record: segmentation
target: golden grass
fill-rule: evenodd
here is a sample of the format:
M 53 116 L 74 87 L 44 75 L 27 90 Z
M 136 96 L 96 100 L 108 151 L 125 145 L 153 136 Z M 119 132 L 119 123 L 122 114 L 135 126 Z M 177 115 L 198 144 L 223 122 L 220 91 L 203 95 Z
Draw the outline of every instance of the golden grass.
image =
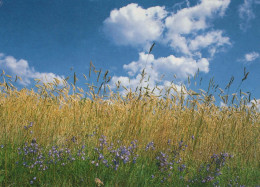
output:
M 185 92 L 190 94 L 189 98 L 183 99 L 183 94 L 176 93 L 170 97 L 160 98 L 152 94 L 142 94 L 140 99 L 140 93 L 131 93 L 124 97 L 112 93 L 109 102 L 105 102 L 103 98 L 99 98 L 90 91 L 88 93 L 96 98 L 82 100 L 79 94 L 68 95 L 69 87 L 63 89 L 58 91 L 57 86 L 58 82 L 51 84 L 36 85 L 39 89 L 38 91 L 23 89 L 19 91 L 9 86 L 4 81 L 0 95 L 0 123 L 3 129 L 0 133 L 0 139 L 18 143 L 24 141 L 30 141 L 35 137 L 38 143 L 42 145 L 63 144 L 67 144 L 74 136 L 78 144 L 89 140 L 91 134 L 95 133 L 98 137 L 102 135 L 107 136 L 108 141 L 120 140 L 127 143 L 133 140 L 137 140 L 140 147 L 144 147 L 149 141 L 154 141 L 156 146 L 162 149 L 166 147 L 169 138 L 174 142 L 184 140 L 189 146 L 186 152 L 186 158 L 191 158 L 199 160 L 204 160 L 214 153 L 227 152 L 236 156 L 243 158 L 243 162 L 249 162 L 256 163 L 259 159 L 259 129 L 260 115 L 255 110 L 251 109 L 241 102 L 239 107 L 229 107 L 221 109 L 212 102 L 208 100 L 209 96 L 203 96 L 203 92 L 197 94 L 191 91 Z M 24 126 L 28 126 L 29 122 L 33 122 L 33 126 L 29 129 L 25 131 Z M 77 89 L 74 82 L 73 89 L 75 94 Z M 82 94 L 83 89 L 78 88 Z M 58 94 L 54 95 L 55 90 Z M 195 136 L 194 140 L 190 137 Z

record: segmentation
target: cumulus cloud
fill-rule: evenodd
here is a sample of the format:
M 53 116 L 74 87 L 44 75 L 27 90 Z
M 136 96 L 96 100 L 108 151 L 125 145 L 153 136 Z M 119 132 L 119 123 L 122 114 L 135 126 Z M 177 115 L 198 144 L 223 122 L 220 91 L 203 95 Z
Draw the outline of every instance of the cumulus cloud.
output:
M 194 75 L 197 70 L 200 69 L 200 71 L 205 73 L 209 72 L 209 63 L 206 58 L 202 58 L 197 61 L 189 57 L 177 57 L 173 55 L 166 57 L 161 57 L 156 59 L 152 54 L 149 55 L 142 52 L 139 55 L 139 59 L 123 66 L 123 67 L 128 73 L 129 77 L 123 76 L 113 76 L 111 83 L 112 88 L 115 88 L 115 84 L 120 80 L 121 84 L 129 89 L 135 90 L 137 86 L 147 87 L 149 85 L 150 88 L 154 88 L 157 85 L 159 89 L 169 85 L 170 82 L 166 80 L 172 78 L 174 74 L 179 78 L 184 78 Z M 140 82 L 142 75 L 143 68 L 145 71 L 147 80 Z M 165 79 L 161 79 L 164 74 Z M 181 86 L 175 85 L 179 88 Z
M 104 29 L 105 33 L 112 38 L 115 43 L 119 45 L 130 45 L 134 46 L 143 45 L 152 41 L 159 39 L 163 31 L 164 27 L 162 20 L 167 14 L 164 7 L 157 6 L 146 9 L 144 9 L 136 4 L 133 3 L 121 8 L 111 11 L 110 16 L 104 22 Z
M 201 3 L 193 7 L 186 8 L 179 10 L 175 15 L 174 13 L 170 16 L 166 18 L 166 27 L 168 30 L 168 37 L 171 38 L 171 35 L 178 34 L 190 34 L 191 32 L 205 29 L 209 26 L 207 22 L 207 18 L 211 18 L 215 14 L 219 14 L 217 15 L 223 16 L 225 10 L 228 6 L 230 2 L 229 0 L 221 1 L 223 0 L 217 0 L 213 1 L 207 0 L 202 0 Z
M 245 61 L 250 62 L 256 60 L 258 57 L 259 59 L 259 53 L 255 52 L 253 52 L 245 54 L 245 58 L 244 56 Z
M 146 68 L 148 73 L 150 73 L 154 76 L 159 74 L 166 73 L 171 72 L 169 73 L 175 74 L 180 78 L 185 78 L 189 75 L 193 75 L 199 68 L 201 72 L 203 72 L 208 73 L 209 69 L 209 63 L 207 59 L 205 58 L 200 59 L 197 61 L 189 57 L 177 57 L 173 55 L 171 55 L 167 57 L 162 57 L 155 59 L 153 55 L 151 54 L 150 54 L 148 59 L 148 55 L 143 52 L 139 53 L 139 59 L 138 61 L 134 61 L 129 64 L 123 66 L 125 70 L 127 70 L 129 76 L 133 76 L 137 73 L 141 73 L 144 68 Z
M 212 45 L 217 46 L 217 47 L 222 46 L 226 44 L 230 45 L 231 44 L 228 37 L 223 37 L 222 35 L 222 31 L 216 30 L 218 31 L 215 31 L 209 32 L 203 35 L 199 35 L 195 37 L 195 39 L 190 41 L 189 46 L 190 49 L 194 51 L 195 51 L 201 48 L 205 48 Z
M 168 16 L 165 21 L 166 33 L 165 41 L 170 43 L 170 46 L 176 49 L 185 54 L 189 55 L 193 54 L 191 52 L 192 48 L 194 51 L 194 44 L 189 47 L 189 43 L 195 43 L 197 39 L 199 31 L 205 32 L 211 25 L 208 20 L 215 18 L 215 16 L 223 16 L 231 0 L 202 0 L 201 3 L 193 7 L 184 8 L 180 10 L 176 13 L 172 13 L 171 16 Z M 206 34 L 208 39 L 210 39 L 210 34 L 217 35 L 220 40 L 216 42 L 212 40 L 208 40 L 206 46 L 199 46 L 202 47 L 206 47 L 212 44 L 220 42 L 221 43 L 223 39 L 225 40 L 229 39 L 226 37 L 222 37 L 222 31 L 215 31 L 213 32 L 204 34 L 204 39 Z M 202 48 L 196 48 L 197 51 Z M 203 36 L 199 36 L 202 38 Z
M 104 31 L 116 44 L 121 45 L 141 46 L 145 48 L 153 41 L 157 41 L 161 43 L 168 44 L 174 49 L 177 50 L 186 55 L 191 55 L 194 50 L 194 44 L 190 45 L 190 43 L 194 43 L 201 38 L 196 38 L 202 30 L 204 33 L 199 37 L 207 37 L 208 41 L 206 46 L 197 46 L 196 50 L 199 50 L 204 47 L 215 44 L 219 46 L 223 44 L 230 44 L 227 37 L 222 37 L 223 31 L 213 31 L 207 34 L 207 30 L 211 25 L 209 20 L 215 18 L 215 16 L 223 16 L 231 0 L 202 0 L 199 4 L 193 7 L 189 7 L 187 2 L 187 8 L 183 8 L 175 13 L 166 11 L 164 7 L 156 6 L 145 9 L 133 3 L 118 9 L 111 11 L 110 15 L 104 22 Z M 217 41 L 213 40 L 217 38 Z
M 6 71 L 10 72 L 11 75 L 16 76 L 16 75 L 21 77 L 22 79 L 22 81 L 20 83 L 25 86 L 29 85 L 31 83 L 31 79 L 40 79 L 43 83 L 53 82 L 55 77 L 57 79 L 61 82 L 63 78 L 64 80 L 64 76 L 60 76 L 56 75 L 53 73 L 43 73 L 35 71 L 34 68 L 31 68 L 26 60 L 22 59 L 18 60 L 16 59 L 12 56 L 6 56 L 2 53 L 0 53 L 0 68 L 5 70 Z
M 127 94 L 130 90 L 133 92 L 142 87 L 144 92 L 144 88 L 148 88 L 151 94 L 152 91 L 156 96 L 162 95 L 164 95 L 168 89 L 170 90 L 169 94 L 173 94 L 174 95 L 182 93 L 185 98 L 187 95 L 186 90 L 187 90 L 185 86 L 168 81 L 167 80 L 161 81 L 152 77 L 149 78 L 151 79 L 145 79 L 144 81 L 140 82 L 142 76 L 140 75 L 142 74 L 138 74 L 136 77 L 128 78 L 130 77 L 120 76 L 119 77 L 115 76 L 113 77 L 110 85 L 113 90 L 116 86 L 114 85 L 118 84 L 119 81 L 120 83 L 120 85 L 128 89 L 126 90 L 122 90 L 121 88 L 120 93 L 123 95 Z
M 144 52 L 139 53 L 139 60 L 131 62 L 123 66 L 129 77 L 123 76 L 114 76 L 111 83 L 116 83 L 119 81 L 127 87 L 133 89 L 140 83 L 142 69 L 146 68 L 147 76 L 151 78 L 145 84 L 143 81 L 141 86 L 154 86 L 160 84 L 159 86 L 164 86 L 168 78 L 172 79 L 171 75 L 176 74 L 178 78 L 183 79 L 193 75 L 199 68 L 201 72 L 209 73 L 209 59 L 213 57 L 216 52 L 220 49 L 231 44 L 229 37 L 225 36 L 222 30 L 213 29 L 211 21 L 217 17 L 223 17 L 230 3 L 230 0 L 202 0 L 196 5 L 191 8 L 187 0 L 185 9 L 181 7 L 186 3 L 182 3 L 179 10 L 174 12 L 169 12 L 163 7 L 158 6 L 145 9 L 135 4 L 130 4 L 121 8 L 111 11 L 110 15 L 104 22 L 104 29 L 108 36 L 118 45 L 142 46 L 145 50 L 154 41 L 167 46 L 174 50 L 176 55 L 171 55 L 164 57 L 155 58 L 151 53 L 147 59 L 147 54 Z M 161 74 L 165 74 L 165 78 L 160 83 Z M 209 57 L 204 57 L 205 53 L 201 52 L 208 51 Z
M 252 0 L 244 0 L 244 3 L 240 5 L 238 10 L 239 12 L 239 16 L 242 21 L 240 25 L 240 29 L 244 31 L 246 31 L 250 26 L 250 21 L 255 18 L 255 16 L 253 12 L 253 5 L 254 1 Z

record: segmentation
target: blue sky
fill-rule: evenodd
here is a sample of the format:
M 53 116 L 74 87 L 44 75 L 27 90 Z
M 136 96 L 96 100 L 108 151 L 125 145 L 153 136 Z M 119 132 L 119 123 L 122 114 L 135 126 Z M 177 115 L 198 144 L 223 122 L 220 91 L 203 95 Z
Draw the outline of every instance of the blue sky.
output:
M 244 74 L 244 67 L 250 72 L 247 79 L 241 86 L 241 90 L 252 92 L 253 97 L 260 99 L 260 14 L 260 0 L 203 0 L 199 1 L 183 0 L 176 1 L 154 0 L 131 1 L 126 0 L 25 0 L 0 0 L 0 69 L 4 69 L 10 75 L 18 75 L 24 80 L 16 86 L 31 88 L 34 83 L 33 79 L 38 78 L 44 80 L 45 76 L 49 82 L 54 78 L 62 79 L 68 76 L 72 77 L 74 71 L 80 76 L 78 86 L 84 88 L 84 81 L 82 73 L 88 74 L 91 59 L 97 69 L 109 70 L 109 74 L 112 78 L 111 85 L 119 81 L 127 87 L 133 89 L 138 85 L 142 69 L 145 67 L 150 78 L 149 85 L 153 86 L 158 82 L 160 87 L 167 86 L 173 79 L 177 87 L 196 72 L 199 67 L 203 82 L 200 88 L 207 89 L 210 78 L 214 77 L 215 82 L 222 88 L 226 86 L 232 76 L 234 76 L 233 91 L 239 86 Z M 149 49 L 155 41 L 155 45 L 150 55 L 147 57 Z M 159 82 L 161 75 L 165 75 L 163 79 Z M 178 79 L 172 78 L 175 73 Z

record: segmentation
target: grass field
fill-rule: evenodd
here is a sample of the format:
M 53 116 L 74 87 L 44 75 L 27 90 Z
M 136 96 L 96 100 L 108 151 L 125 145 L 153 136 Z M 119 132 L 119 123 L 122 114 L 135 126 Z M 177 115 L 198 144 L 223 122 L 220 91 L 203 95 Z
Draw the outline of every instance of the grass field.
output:
M 70 86 L 65 79 L 63 89 L 59 87 L 60 82 L 37 84 L 38 91 L 23 89 L 18 91 L 8 80 L 12 77 L 3 73 L 0 94 L 0 123 L 1 127 L 0 138 L 0 186 L 127 186 L 256 186 L 260 186 L 259 153 L 259 133 L 260 115 L 254 104 L 249 105 L 250 98 L 248 94 L 242 92 L 228 95 L 211 83 L 207 91 L 202 90 L 192 91 L 183 86 L 180 91 L 173 85 L 158 92 L 163 93 L 159 98 L 151 89 L 139 88 L 135 92 L 129 91 L 125 93 L 109 91 L 107 73 L 103 76 L 103 83 L 96 83 L 96 87 L 89 84 L 86 91 L 76 87 L 76 74 L 74 74 L 74 81 Z M 215 97 L 219 97 L 227 106 L 221 107 L 215 104 Z M 69 94 L 70 89 L 73 93 Z

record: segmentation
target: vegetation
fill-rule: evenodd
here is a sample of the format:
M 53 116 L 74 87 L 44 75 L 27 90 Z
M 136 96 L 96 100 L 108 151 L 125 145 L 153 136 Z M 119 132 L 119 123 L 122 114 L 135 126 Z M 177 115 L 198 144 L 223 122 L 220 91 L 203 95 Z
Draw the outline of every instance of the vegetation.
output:
M 77 76 L 74 72 L 74 81 L 71 85 L 64 79 L 62 83 L 57 79 L 52 83 L 42 83 L 37 79 L 37 91 L 25 89 L 17 90 L 11 82 L 11 77 L 3 72 L 0 95 L 0 123 L 2 131 L 0 133 L 0 186 L 103 186 L 237 186 L 255 186 L 260 185 L 259 178 L 259 132 L 260 116 L 254 103 L 248 104 L 251 100 L 248 94 L 241 92 L 230 96 L 211 81 L 207 91 L 201 90 L 196 91 L 188 90 L 184 85 L 179 90 L 173 83 L 165 89 L 141 87 L 134 91 L 125 89 L 125 93 L 119 92 L 121 87 L 118 83 L 118 91 L 114 92 L 110 90 L 108 72 L 104 74 L 103 83 L 98 83 L 102 71 L 97 72 L 91 63 L 89 77 L 94 70 L 97 77 L 97 85 L 89 84 L 86 92 L 81 88 L 76 87 Z M 215 104 L 215 97 L 220 90 L 219 97 L 225 104 L 223 108 Z M 144 70 L 141 82 L 146 80 Z M 195 83 L 199 75 L 195 75 L 194 79 Z M 72 86 L 73 94 L 68 94 Z M 225 88 L 228 90 L 232 82 Z

